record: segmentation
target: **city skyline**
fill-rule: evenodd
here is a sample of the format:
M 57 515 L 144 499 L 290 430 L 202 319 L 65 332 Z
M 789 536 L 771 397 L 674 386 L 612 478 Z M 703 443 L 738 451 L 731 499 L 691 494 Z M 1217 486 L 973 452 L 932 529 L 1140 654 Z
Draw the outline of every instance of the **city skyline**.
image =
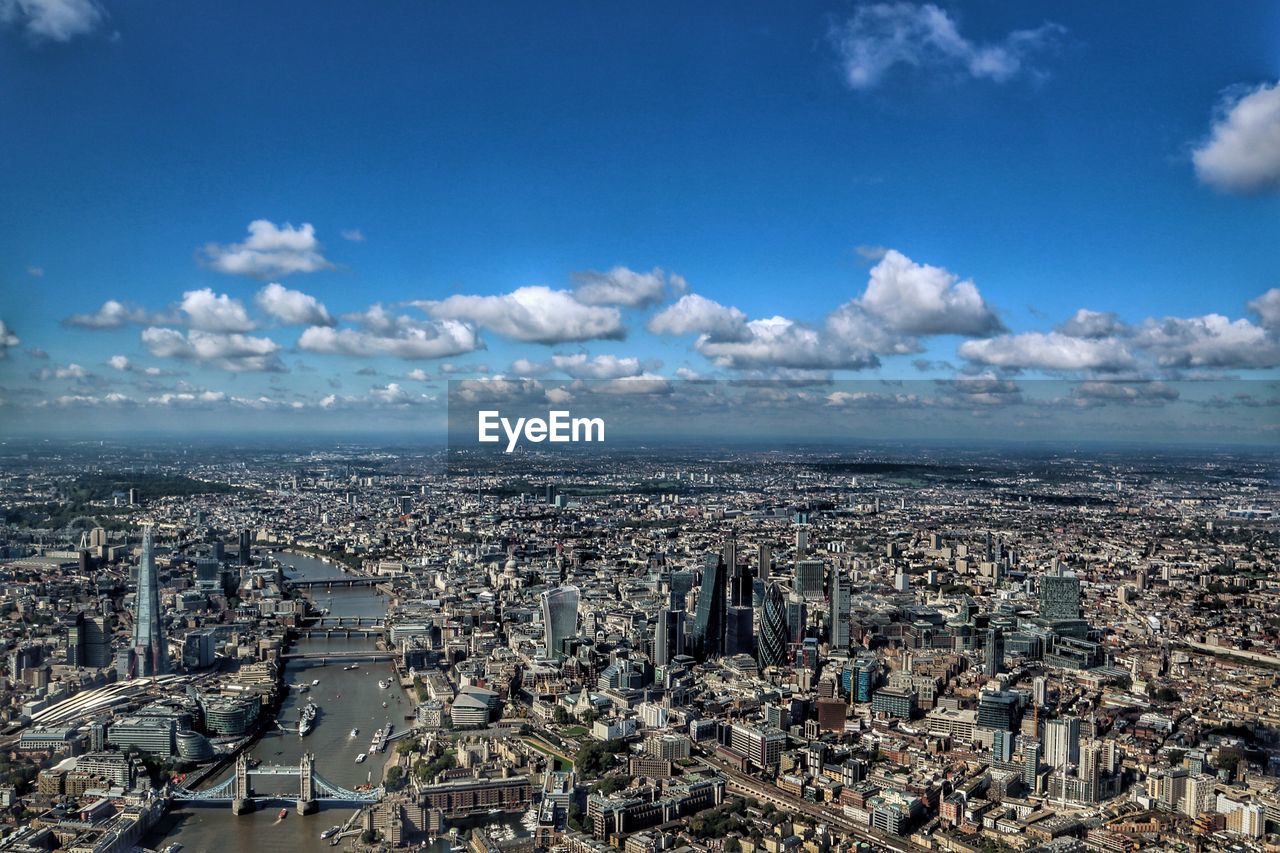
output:
M 22 433 L 206 429 L 406 431 L 442 417 L 446 379 L 766 379 L 804 382 L 1041 377 L 1139 382 L 1232 377 L 1274 380 L 1280 361 L 1280 285 L 1270 244 L 1280 182 L 1280 71 L 1264 34 L 1280 26 L 1275 9 L 1255 4 L 1222 11 L 1186 5 L 1151 22 L 1138 10 L 1028 3 L 1013 7 L 809 3 L 783 11 L 766 4 L 643 12 L 572 5 L 549 10 L 389 8 L 371 19 L 350 9 L 312 18 L 280 5 L 254 14 L 192 5 L 153 21 L 120 4 L 75 0 L 60 17 L 43 2 L 0 7 L 0 72 L 11 84 L 0 118 L 28 132 L 3 137 L 0 191 L 10 202 L 0 213 L 0 389 L 5 419 Z M 348 47 L 347 33 L 363 28 L 377 47 Z M 166 79 L 156 93 L 137 82 Z

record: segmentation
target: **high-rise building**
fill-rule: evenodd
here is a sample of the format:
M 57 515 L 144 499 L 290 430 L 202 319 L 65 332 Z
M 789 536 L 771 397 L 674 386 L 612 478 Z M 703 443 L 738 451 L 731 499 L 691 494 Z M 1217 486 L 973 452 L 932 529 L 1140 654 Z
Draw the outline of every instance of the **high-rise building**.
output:
M 1077 577 L 1057 574 L 1043 576 L 1040 581 L 1040 617 L 1046 620 L 1077 620 L 1081 618 L 1080 601 L 1080 583 Z
M 803 642 L 807 629 L 807 607 L 803 599 L 793 594 L 787 597 L 786 606 L 786 620 L 788 628 L 788 638 L 790 643 L 797 644 Z
M 851 697 L 853 701 L 862 703 L 870 702 L 878 683 L 879 667 L 877 660 L 873 657 L 859 656 L 854 663 L 854 675 L 851 687 Z
M 762 667 L 779 666 L 785 662 L 788 642 L 788 631 L 786 601 L 781 587 L 776 583 L 769 583 L 766 588 L 762 609 L 759 650 L 759 661 Z
M 726 618 L 723 651 L 725 655 L 747 654 L 754 655 L 755 651 L 755 641 L 753 627 L 754 610 L 749 606 L 732 606 L 726 609 Z
M 992 753 L 995 760 L 1005 763 L 1011 762 L 1013 753 L 1014 737 L 1013 733 L 1005 730 L 997 730 L 993 733 L 992 742 Z
M 149 526 L 144 528 L 141 561 L 139 566 L 135 604 L 133 646 L 136 656 L 136 676 L 148 677 L 170 673 L 168 651 L 160 615 L 159 583 L 153 550 L 152 531 Z
M 699 590 L 693 630 L 694 643 L 700 655 L 710 657 L 722 655 L 724 651 L 725 616 L 727 607 L 727 569 L 721 554 L 713 552 L 706 555 Z
M 824 577 L 824 566 L 821 560 L 814 560 L 805 559 L 795 562 L 795 592 L 806 599 L 816 600 L 824 597 L 823 585 Z
M 851 593 L 849 580 L 838 567 L 833 566 L 831 576 L 828 614 L 830 630 L 830 646 L 838 650 L 848 648 L 850 641 L 850 629 L 849 618 L 851 603 L 850 597 Z
M 1041 744 L 1036 741 L 1028 741 L 1023 744 L 1023 763 L 1022 780 L 1024 785 L 1032 792 L 1036 792 L 1038 786 L 1037 781 L 1039 773 L 1039 759 L 1041 751 Z
M 749 565 L 739 562 L 736 541 L 731 535 L 725 547 L 725 561 L 728 573 L 728 607 L 752 607 L 753 592 L 752 588 L 753 580 Z
M 772 569 L 772 548 L 770 544 L 766 543 L 762 543 L 757 546 L 758 559 L 757 560 L 757 578 L 766 583 L 770 580 Z
M 579 599 L 579 590 L 576 586 L 567 585 L 541 592 L 541 604 L 544 626 L 544 641 L 547 657 L 557 659 L 563 659 L 567 657 L 565 642 L 577 636 L 577 626 Z
M 251 548 L 250 531 L 246 529 L 240 531 L 238 541 L 239 554 L 238 554 L 240 566 L 251 566 Z
M 667 666 L 674 657 L 685 653 L 685 612 L 681 610 L 666 610 L 659 613 L 654 629 L 654 666 Z
M 797 561 L 804 560 L 808 552 L 808 530 L 807 526 L 799 525 L 796 531 L 796 543 L 795 552 Z
M 1045 763 L 1056 770 L 1067 766 L 1079 764 L 1080 732 L 1080 719 L 1074 715 L 1048 721 L 1044 725 L 1044 757 Z
M 1004 651 L 1005 647 L 1002 630 L 999 626 L 988 629 L 984 652 L 984 673 L 991 678 L 1003 672 Z
M 977 720 L 977 725 L 986 728 L 1013 731 L 1018 713 L 1018 698 L 1015 693 L 1004 691 L 984 691 L 979 697 Z

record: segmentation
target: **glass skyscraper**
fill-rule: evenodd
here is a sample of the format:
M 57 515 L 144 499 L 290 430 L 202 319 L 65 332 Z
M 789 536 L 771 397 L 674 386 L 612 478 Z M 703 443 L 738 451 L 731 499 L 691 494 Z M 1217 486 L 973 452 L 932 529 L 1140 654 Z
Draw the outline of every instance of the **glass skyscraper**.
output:
M 720 553 L 708 553 L 706 557 L 698 594 L 693 634 L 698 653 L 706 657 L 717 656 L 724 654 L 725 621 L 727 606 L 727 568 Z
M 759 648 L 759 663 L 765 667 L 782 665 L 785 661 L 789 637 L 787 624 L 786 601 L 781 588 L 778 583 L 769 583 L 766 588 L 762 609 Z
M 579 600 L 579 590 L 576 586 L 566 585 L 541 593 L 541 602 L 544 625 L 544 640 L 548 657 L 562 660 L 568 656 L 563 644 L 577 635 L 577 624 Z
M 146 677 L 170 673 L 169 657 L 160 615 L 159 586 L 153 551 L 152 531 L 149 526 L 144 528 L 141 560 L 138 571 L 133 638 L 136 671 L 134 675 Z

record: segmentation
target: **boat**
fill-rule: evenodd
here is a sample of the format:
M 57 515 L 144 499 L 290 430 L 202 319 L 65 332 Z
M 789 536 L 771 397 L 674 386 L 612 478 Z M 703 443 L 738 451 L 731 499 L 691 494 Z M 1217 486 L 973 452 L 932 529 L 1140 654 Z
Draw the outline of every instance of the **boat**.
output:
M 344 671 L 352 671 L 358 669 L 358 664 L 354 663 L 344 667 Z
M 378 680 L 378 687 L 384 690 L 389 688 L 390 684 L 387 680 Z
M 163 849 L 162 853 L 177 853 L 182 849 L 182 845 L 179 843 L 174 843 L 167 846 Z
M 320 683 L 318 679 L 313 679 L 312 683 L 311 684 L 312 686 L 316 686 Z
M 278 813 L 278 820 L 282 820 L 286 819 L 288 814 L 287 809 L 282 808 Z
M 320 836 L 322 840 L 326 839 L 336 834 L 341 831 L 341 826 L 335 825 L 323 831 Z
M 363 752 L 358 754 L 354 762 L 358 764 L 363 762 L 366 758 L 367 754 Z
M 359 728 L 353 728 L 348 736 L 353 739 L 357 737 L 359 733 Z
M 382 707 L 385 708 L 387 708 L 388 707 L 388 703 L 384 701 L 382 703 Z

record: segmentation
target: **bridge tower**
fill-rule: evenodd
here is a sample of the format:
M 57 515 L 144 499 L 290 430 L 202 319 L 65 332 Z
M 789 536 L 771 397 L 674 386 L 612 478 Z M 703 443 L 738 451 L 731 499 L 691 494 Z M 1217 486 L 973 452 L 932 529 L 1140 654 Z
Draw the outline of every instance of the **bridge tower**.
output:
M 233 814 L 238 816 L 253 811 L 255 806 L 249 781 L 248 764 L 248 755 L 242 751 L 237 757 L 236 762 L 231 804 Z
M 313 767 L 314 755 L 305 752 L 301 757 L 299 766 L 300 792 L 296 805 L 298 814 L 305 815 L 315 812 L 318 808 L 314 792 L 314 771 Z

